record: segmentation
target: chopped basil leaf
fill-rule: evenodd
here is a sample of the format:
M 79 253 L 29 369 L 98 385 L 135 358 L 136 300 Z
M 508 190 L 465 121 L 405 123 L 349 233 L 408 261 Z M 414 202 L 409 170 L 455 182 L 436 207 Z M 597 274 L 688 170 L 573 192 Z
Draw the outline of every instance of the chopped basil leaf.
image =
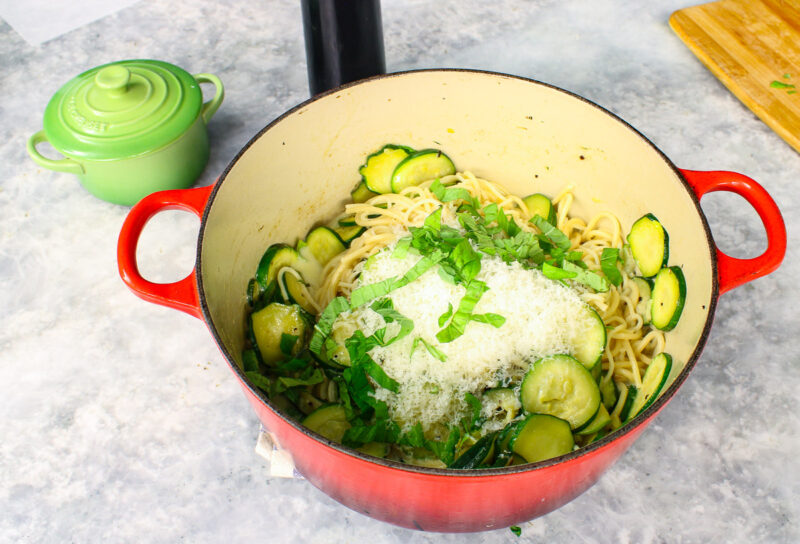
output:
M 424 225 L 425 227 L 432 230 L 437 233 L 441 227 L 441 223 L 442 207 L 440 207 L 425 218 Z
M 285 333 L 282 333 L 280 341 L 279 348 L 282 354 L 287 355 L 291 355 L 292 351 L 298 340 L 298 336 Z
M 322 312 L 318 321 L 315 325 L 313 334 L 308 348 L 317 355 L 320 355 L 324 340 L 331 333 L 333 324 L 336 318 L 343 312 L 350 309 L 350 304 L 345 297 L 335 297 Z
M 369 425 L 358 419 L 351 421 L 351 426 L 345 433 L 342 441 L 344 445 L 352 447 L 358 447 L 370 442 L 376 442 L 393 443 L 397 441 L 400 434 L 399 426 L 393 421 L 383 418 L 376 418 L 375 422 Z
M 458 308 L 452 317 L 448 326 L 439 331 L 436 336 L 440 343 L 447 343 L 457 338 L 463 334 L 468 323 L 473 309 L 484 293 L 488 290 L 488 286 L 483 282 L 476 280 L 472 280 L 466 287 L 466 292 L 460 301 Z
M 556 280 L 570 279 L 575 277 L 577 275 L 573 272 L 568 271 L 545 262 L 542 264 L 542 268 L 541 270 L 544 276 L 549 279 Z
M 575 264 L 569 261 L 564 261 L 563 266 L 565 271 L 573 272 L 576 274 L 572 279 L 577 282 L 588 286 L 598 292 L 605 292 L 609 290 L 609 283 L 606 278 L 592 271 L 586 270 Z
M 417 422 L 408 432 L 404 433 L 399 442 L 399 444 L 422 448 L 426 446 L 424 434 L 421 423 Z
M 264 376 L 257 371 L 246 371 L 245 374 L 249 381 L 251 381 L 255 386 L 272 395 L 272 381 L 268 377 Z
M 471 418 L 465 426 L 465 430 L 470 431 L 479 424 L 482 408 L 481 402 L 472 393 L 468 392 L 465 395 L 465 400 L 471 409 Z
M 412 238 L 410 237 L 404 237 L 398 241 L 392 253 L 392 257 L 398 259 L 404 259 L 406 256 L 411 246 Z
M 500 327 L 506 322 L 506 318 L 500 315 L 492 313 L 487 313 L 483 314 L 475 314 L 471 315 L 470 320 L 478 322 L 488 324 L 496 328 Z
M 561 231 L 541 217 L 537 215 L 530 220 L 554 246 L 566 251 L 570 248 L 571 243 L 568 237 Z
M 451 303 L 448 303 L 448 308 L 446 312 L 441 315 L 438 319 L 438 323 L 439 327 L 443 327 L 444 325 L 447 321 L 452 315 L 453 311 L 453 307 Z
M 613 285 L 618 286 L 622 283 L 622 276 L 616 264 L 619 260 L 619 249 L 615 248 L 604 248 L 601 255 L 601 268 L 606 277 Z
M 255 349 L 247 349 L 242 351 L 242 363 L 243 371 L 247 372 L 252 371 L 258 371 L 259 367 L 259 357 Z
M 285 387 L 287 388 L 301 386 L 314 385 L 320 383 L 324 380 L 324 374 L 320 368 L 315 368 L 310 376 L 306 378 L 277 377 L 277 381 Z
M 391 277 L 376 283 L 358 287 L 351 292 L 350 299 L 350 307 L 355 308 L 364 304 L 374 299 L 385 296 L 396 288 L 398 281 L 395 277 Z
M 509 529 L 514 535 L 518 537 L 521 536 L 521 532 L 522 532 L 521 528 L 518 526 L 510 526 Z
M 384 388 L 395 393 L 397 393 L 399 389 L 399 383 L 395 380 L 387 375 L 383 369 L 383 368 L 370 358 L 366 358 L 363 363 L 366 371 L 380 387 Z
M 412 344 L 411 352 L 412 356 L 417 346 L 421 343 L 426 349 L 431 356 L 443 362 L 447 360 L 447 356 L 437 348 L 429 343 L 423 338 L 418 336 L 414 340 Z

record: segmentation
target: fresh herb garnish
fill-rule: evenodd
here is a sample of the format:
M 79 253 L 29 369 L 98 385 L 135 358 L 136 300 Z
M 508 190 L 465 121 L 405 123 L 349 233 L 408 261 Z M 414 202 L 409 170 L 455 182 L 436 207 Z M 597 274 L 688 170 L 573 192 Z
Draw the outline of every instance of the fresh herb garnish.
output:
M 622 283 L 622 276 L 617 266 L 617 263 L 620 259 L 619 248 L 604 248 L 601 254 L 601 268 L 608 281 L 612 283 L 613 285 L 618 286 Z
M 282 333 L 280 338 L 279 349 L 283 355 L 291 355 L 292 351 L 298 340 L 298 336 L 285 333 Z
M 297 353 L 297 343 L 303 340 L 288 334 L 281 335 L 280 348 L 286 359 L 268 367 L 261 364 L 256 349 L 243 354 L 243 368 L 253 384 L 272 395 L 280 395 L 296 407 L 300 404 L 301 394 L 310 387 L 329 379 L 333 381 L 350 427 L 345 433 L 343 443 L 354 448 L 373 441 L 427 449 L 449 466 L 475 430 L 482 424 L 480 400 L 468 392 L 465 397 L 465 416 L 436 440 L 427 438 L 419 422 L 404 433 L 391 418 L 388 404 L 375 395 L 379 388 L 398 394 L 400 385 L 370 354 L 374 348 L 387 346 L 411 334 L 414 328 L 413 322 L 395 310 L 389 295 L 434 268 L 443 280 L 463 287 L 464 295 L 439 316 L 436 340 L 441 343 L 450 342 L 464 334 L 470 322 L 501 328 L 507 319 L 493 312 L 472 313 L 489 286 L 478 279 L 484 255 L 494 256 L 507 263 L 518 263 L 525 268 L 538 268 L 550 279 L 579 283 L 602 292 L 622 280 L 617 265 L 620 259 L 619 250 L 605 250 L 601 258 L 602 275 L 589 270 L 580 251 L 572 250 L 569 237 L 537 215 L 530 221 L 539 231 L 524 230 L 497 204 L 491 203 L 483 207 L 464 187 L 445 186 L 437 179 L 429 189 L 443 203 L 456 202 L 458 229 L 443 221 L 443 206 L 426 217 L 422 225 L 409 228 L 409 235 L 399 240 L 392 251 L 391 258 L 404 259 L 412 254 L 420 258 L 403 276 L 389 278 L 353 289 L 349 299 L 337 297 L 322 311 L 307 348 Z M 332 338 L 333 325 L 342 313 L 367 305 L 387 324 L 367 336 L 359 329 L 343 342 L 349 358 L 349 366 L 322 370 L 312 359 L 309 352 L 322 357 L 343 347 Z M 444 362 L 448 359 L 435 343 L 416 335 L 411 344 L 411 356 L 421 345 L 435 359 Z M 430 394 L 439 394 L 439 387 L 433 383 Z
M 569 249 L 571 245 L 569 238 L 561 231 L 556 227 L 548 222 L 540 216 L 536 215 L 529 221 L 532 223 L 540 230 L 545 238 L 557 248 L 565 251 Z
M 350 308 L 350 304 L 346 298 L 342 297 L 335 297 L 322 312 L 314 328 L 314 332 L 309 345 L 309 349 L 317 355 L 321 354 L 324 340 L 328 337 L 332 330 L 333 323 L 340 314 Z
M 521 535 L 522 530 L 521 529 L 519 526 L 510 526 L 509 529 L 515 536 L 520 537 Z
M 431 356 L 443 362 L 447 360 L 447 356 L 437 348 L 431 344 L 421 337 L 416 337 L 412 344 L 411 351 L 410 355 L 412 355 L 420 343 L 424 346 Z
M 478 280 L 472 280 L 466 287 L 466 292 L 459 303 L 458 308 L 450 320 L 449 324 L 437 333 L 436 337 L 442 343 L 448 343 L 464 334 L 465 329 L 470 320 L 473 309 L 484 293 L 489 289 L 485 283 Z

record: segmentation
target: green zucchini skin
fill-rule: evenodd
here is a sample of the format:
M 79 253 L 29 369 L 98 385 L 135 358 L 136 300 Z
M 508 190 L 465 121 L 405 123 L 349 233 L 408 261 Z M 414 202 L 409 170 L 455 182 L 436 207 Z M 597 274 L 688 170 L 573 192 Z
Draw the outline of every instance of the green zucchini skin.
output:
M 627 385 L 619 384 L 618 387 L 627 389 L 627 394 L 625 398 L 623 406 L 620 412 L 619 417 L 620 421 L 624 423 L 628 420 L 631 409 L 632 406 L 637 393 L 637 388 L 633 385 Z
M 666 384 L 672 368 L 672 357 L 666 353 L 659 353 L 653 358 L 642 379 L 642 386 L 637 390 L 626 418 L 624 422 L 630 421 L 640 413 L 648 408 L 656 400 Z
M 598 312 L 587 304 L 596 325 L 569 344 L 569 354 L 555 354 L 533 362 L 522 380 L 474 393 L 482 402 L 483 414 L 471 431 L 473 446 L 455 448 L 456 457 L 447 468 L 469 470 L 536 462 L 559 456 L 595 441 L 627 423 L 652 405 L 666 386 L 673 362 L 668 354 L 659 354 L 645 371 L 640 388 L 602 379 L 602 356 L 608 341 L 608 331 Z M 324 226 L 315 226 L 293 247 L 279 243 L 268 247 L 247 287 L 246 343 L 241 362 L 246 372 L 256 372 L 272 380 L 289 366 L 280 361 L 297 356 L 294 348 L 304 349 L 302 339 L 293 348 L 284 335 L 308 337 L 314 328 L 316 301 L 308 302 L 306 287 L 312 291 L 320 284 L 325 265 L 351 245 L 367 228 L 356 224 L 355 215 L 346 211 Z M 636 310 L 646 325 L 668 331 L 676 326 L 685 304 L 686 285 L 681 268 L 668 266 L 670 236 L 655 216 L 647 213 L 634 223 L 620 254 L 623 273 L 637 284 L 640 294 Z M 406 146 L 388 144 L 369 156 L 359 171 L 362 178 L 351 193 L 354 202 L 364 202 L 382 193 L 398 192 L 407 187 L 455 173 L 453 161 L 439 149 L 415 150 Z M 271 394 L 279 407 L 284 403 L 307 428 L 339 443 L 349 427 L 344 404 L 327 404 L 341 397 L 315 397 L 314 391 L 297 387 L 284 394 Z M 308 356 L 316 373 L 322 372 L 335 382 L 351 366 L 343 338 Z M 538 192 L 523 199 L 530 212 L 555 225 L 558 218 L 551 199 Z M 370 442 L 356 449 L 379 458 L 398 451 L 388 443 Z M 569 382 L 572 398 L 553 398 L 560 383 Z M 280 307 L 291 308 L 291 316 L 279 311 L 279 317 L 263 318 Z M 611 414 L 623 404 L 619 417 Z M 542 382 L 552 383 L 551 392 Z M 620 393 L 628 396 L 621 404 Z
M 585 427 L 576 432 L 583 435 L 590 435 L 599 432 L 611 423 L 610 415 L 605 405 L 601 403 L 597 412 L 593 418 Z
M 452 160 L 439 149 L 424 149 L 413 153 L 401 161 L 395 168 L 391 178 L 391 184 L 392 192 L 398 193 L 407 187 L 417 185 L 422 182 L 454 174 L 456 170 Z
M 378 193 L 372 191 L 367 187 L 366 183 L 363 179 L 356 187 L 356 188 L 351 191 L 351 196 L 354 203 L 362 203 L 367 201 L 373 197 L 378 195 Z
M 350 428 L 350 424 L 347 420 L 344 408 L 341 404 L 326 404 L 318 408 L 308 415 L 302 422 L 304 426 L 313 431 L 334 442 L 341 443 L 344 433 Z
M 263 255 L 258 265 L 255 278 L 263 290 L 267 289 L 270 283 L 276 280 L 278 271 L 285 266 L 293 266 L 300 257 L 296 249 L 284 243 L 278 243 L 269 246 Z
M 601 403 L 601 396 L 597 382 L 588 369 L 576 359 L 568 355 L 554 355 L 537 360 L 525 376 L 520 387 L 520 398 L 524 409 L 530 413 L 548 414 L 566 420 L 574 430 L 579 430 L 595 416 Z M 569 383 L 569 388 L 564 387 L 563 383 Z
M 633 257 L 644 277 L 654 277 L 661 268 L 667 265 L 669 256 L 669 235 L 657 218 L 653 214 L 649 213 L 641 217 L 632 225 L 627 237 Z
M 584 304 L 584 311 L 588 318 L 592 320 L 592 326 L 590 331 L 584 333 L 579 336 L 572 339 L 572 343 L 575 351 L 574 356 L 580 362 L 588 369 L 594 372 L 597 378 L 601 370 L 601 361 L 607 342 L 607 332 L 605 324 L 602 320 L 597 311 L 587 304 Z
M 346 249 L 346 245 L 334 230 L 326 226 L 315 227 L 306 237 L 304 249 L 308 250 L 316 261 L 323 267 L 334 257 Z
M 252 343 L 258 350 L 264 363 L 268 365 L 272 365 L 285 358 L 286 354 L 281 351 L 280 345 L 283 334 L 294 336 L 298 338 L 294 350 L 299 350 L 309 329 L 309 325 L 300 306 L 282 304 L 277 302 L 268 305 L 261 309 L 250 314 L 249 318 L 252 331 Z
M 341 225 L 333 228 L 334 233 L 338 236 L 340 240 L 345 247 L 349 247 L 350 243 L 366 231 L 366 227 L 354 224 L 353 225 L 341 226 Z
M 574 447 L 574 439 L 569 422 L 551 415 L 534 413 L 528 416 L 517 428 L 510 445 L 512 452 L 523 457 L 529 464 L 560 456 L 572 451 Z
M 364 164 L 359 169 L 365 189 L 374 194 L 383 194 L 392 192 L 393 188 L 392 183 L 393 176 L 397 166 L 408 157 L 413 154 L 414 150 L 406 146 L 391 144 L 386 144 L 382 148 L 368 156 Z M 354 195 L 354 202 L 356 196 L 360 198 L 367 196 L 366 201 L 369 197 L 362 188 L 361 191 L 358 186 L 354 192 L 359 191 L 358 195 Z
M 686 282 L 682 270 L 676 266 L 660 269 L 655 278 L 651 295 L 651 324 L 657 328 L 666 331 L 670 331 L 677 325 L 683 310 L 686 298 Z
M 548 222 L 554 226 L 556 223 L 556 211 L 549 197 L 541 193 L 535 193 L 522 199 L 528 208 L 532 216 L 539 215 Z
M 286 293 L 286 302 L 290 304 L 297 304 L 310 315 L 314 314 L 315 310 L 312 304 L 307 298 L 303 289 L 304 285 L 304 281 L 293 274 L 285 273 L 281 279 L 282 293 Z
M 458 469 L 475 469 L 480 467 L 489 465 L 493 462 L 495 455 L 495 446 L 498 433 L 494 432 L 483 436 L 465 452 L 455 459 L 449 468 Z

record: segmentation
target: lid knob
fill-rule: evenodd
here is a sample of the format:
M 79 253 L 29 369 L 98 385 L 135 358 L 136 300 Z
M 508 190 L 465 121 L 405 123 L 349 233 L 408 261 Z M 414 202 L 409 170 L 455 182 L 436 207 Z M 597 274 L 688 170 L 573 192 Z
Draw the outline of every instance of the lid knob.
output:
M 119 65 L 110 65 L 98 71 L 95 77 L 95 84 L 112 96 L 119 96 L 123 94 L 127 91 L 131 75 L 130 71 L 126 67 Z

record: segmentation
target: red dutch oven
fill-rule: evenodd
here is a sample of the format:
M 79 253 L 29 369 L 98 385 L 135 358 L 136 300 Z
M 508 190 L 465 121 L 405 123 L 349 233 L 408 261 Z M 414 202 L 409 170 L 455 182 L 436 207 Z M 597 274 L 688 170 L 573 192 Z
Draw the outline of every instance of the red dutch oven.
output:
M 142 299 L 181 310 L 204 320 L 261 421 L 291 455 L 300 473 L 324 492 L 353 510 L 400 526 L 430 531 L 473 532 L 517 524 L 557 509 L 590 487 L 626 450 L 677 391 L 697 361 L 708 336 L 719 294 L 776 270 L 786 251 L 786 230 L 776 203 L 756 181 L 738 173 L 679 170 L 644 136 L 610 112 L 573 94 L 536 81 L 495 73 L 459 70 L 422 70 L 373 78 L 337 89 L 303 103 L 272 122 L 246 145 L 213 186 L 151 194 L 132 208 L 122 228 L 118 248 L 119 271 L 126 284 Z M 293 243 L 316 223 L 330 219 L 341 210 L 358 178 L 357 172 L 366 155 L 386 143 L 442 148 L 459 168 L 500 183 L 519 195 L 541 192 L 554 195 L 570 184 L 576 197 L 572 214 L 585 217 L 607 210 L 619 216 L 624 230 L 648 211 L 656 215 L 670 234 L 670 265 L 681 265 L 687 282 L 687 300 L 679 325 L 668 334 L 666 348 L 675 363 L 669 386 L 658 400 L 629 424 L 585 448 L 540 463 L 476 471 L 419 468 L 371 457 L 326 440 L 280 412 L 244 375 L 240 355 L 245 341 L 245 288 L 265 248 L 276 241 Z M 152 283 L 141 276 L 136 263 L 136 244 L 147 221 L 161 210 L 178 208 L 201 216 L 195 268 L 184 280 L 167 284 Z M 757 211 L 766 231 L 768 247 L 762 255 L 749 259 L 732 258 L 717 249 L 699 203 L 706 193 L 726 190 L 742 196 Z

